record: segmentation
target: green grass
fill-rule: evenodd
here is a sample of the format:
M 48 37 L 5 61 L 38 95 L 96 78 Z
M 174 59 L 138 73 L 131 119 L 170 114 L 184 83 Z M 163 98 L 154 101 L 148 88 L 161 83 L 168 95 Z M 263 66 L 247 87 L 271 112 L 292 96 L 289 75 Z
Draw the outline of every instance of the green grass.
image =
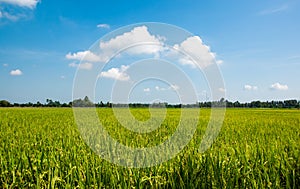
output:
M 128 168 L 115 165 L 102 159 L 89 148 L 82 138 L 75 123 L 72 109 L 54 108 L 1 108 L 0 113 L 0 188 L 149 188 L 153 187 L 182 188 L 300 188 L 300 110 L 260 109 L 227 109 L 224 124 L 218 137 L 212 147 L 204 153 L 199 153 L 198 149 L 209 119 L 210 109 L 201 109 L 199 123 L 194 137 L 181 153 L 171 160 L 156 166 L 148 168 Z M 154 146 L 166 140 L 175 131 L 180 118 L 180 109 L 168 109 L 166 118 L 159 129 L 148 133 L 136 134 L 121 126 L 113 115 L 112 109 L 97 109 L 102 123 L 113 138 L 123 144 L 134 147 L 145 147 Z M 139 120 L 145 121 L 150 117 L 147 109 L 132 109 L 131 113 Z M 191 115 L 184 120 L 196 119 L 191 108 Z M 159 116 L 161 110 L 157 109 L 155 115 Z

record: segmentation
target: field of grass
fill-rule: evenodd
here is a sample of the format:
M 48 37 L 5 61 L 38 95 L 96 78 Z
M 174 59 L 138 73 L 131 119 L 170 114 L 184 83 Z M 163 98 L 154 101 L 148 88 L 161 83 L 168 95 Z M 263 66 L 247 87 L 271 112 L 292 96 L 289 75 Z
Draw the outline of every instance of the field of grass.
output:
M 84 141 L 77 128 L 71 108 L 1 108 L 0 113 L 0 188 L 110 188 L 147 188 L 151 187 L 186 188 L 300 188 L 300 110 L 262 109 L 227 109 L 224 124 L 218 137 L 212 147 L 202 154 L 197 151 L 207 125 L 210 113 L 209 109 L 201 109 L 199 123 L 193 138 L 178 156 L 164 163 L 148 168 L 128 168 L 112 164 L 95 154 Z M 180 109 L 168 109 L 166 118 L 160 128 L 147 134 L 135 134 L 121 126 L 115 118 L 111 109 L 104 109 L 97 110 L 103 124 L 112 137 L 123 144 L 134 147 L 141 147 L 154 146 L 166 140 L 175 130 L 179 121 Z M 131 109 L 134 116 L 140 120 L 145 120 L 150 117 L 147 109 Z M 196 119 L 191 116 L 183 119 L 189 120 Z M 158 108 L 157 115 L 161 115 Z M 195 110 L 190 109 L 192 115 Z

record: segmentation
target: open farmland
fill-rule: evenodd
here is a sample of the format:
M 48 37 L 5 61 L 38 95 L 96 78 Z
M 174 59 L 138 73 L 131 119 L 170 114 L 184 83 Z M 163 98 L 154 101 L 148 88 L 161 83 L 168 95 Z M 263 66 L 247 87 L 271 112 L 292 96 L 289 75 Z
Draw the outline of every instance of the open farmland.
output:
M 299 188 L 300 181 L 300 111 L 285 109 L 227 109 L 223 126 L 215 143 L 205 153 L 199 153 L 198 149 L 209 119 L 210 109 L 201 109 L 199 124 L 193 138 L 180 154 L 171 160 L 156 166 L 147 168 L 128 168 L 114 165 L 95 154 L 83 140 L 77 128 L 71 108 L 2 108 L 0 112 L 0 188 L 30 188 L 34 187 L 41 188 L 96 188 L 100 187 L 107 188 L 147 188 L 151 187 L 190 188 Z M 105 127 L 114 138 L 124 144 L 134 147 L 152 146 L 160 143 L 174 132 L 180 119 L 180 109 L 167 109 L 167 116 L 160 128 L 147 134 L 137 134 L 131 133 L 119 124 L 110 108 L 96 109 Z M 139 120 L 147 120 L 150 115 L 148 109 L 132 109 L 132 114 Z M 191 113 L 196 110 L 190 109 Z

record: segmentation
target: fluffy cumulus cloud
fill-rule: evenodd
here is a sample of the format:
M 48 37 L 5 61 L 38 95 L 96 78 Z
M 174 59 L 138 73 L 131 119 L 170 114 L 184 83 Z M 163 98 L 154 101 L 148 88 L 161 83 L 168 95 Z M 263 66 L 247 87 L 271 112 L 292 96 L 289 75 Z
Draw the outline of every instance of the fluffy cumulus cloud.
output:
M 10 73 L 10 75 L 14 76 L 18 76 L 23 74 L 21 70 L 19 69 L 15 69 L 17 70 L 12 70 Z
M 80 51 L 76 53 L 71 53 L 69 52 L 66 56 L 67 59 L 72 60 L 79 60 L 83 61 L 94 62 L 101 61 L 100 57 L 91 52 L 92 51 L 86 50 L 88 51 Z
M 66 56 L 67 59 L 76 60 L 80 60 L 84 59 L 85 61 L 94 62 L 106 62 L 117 53 L 121 50 L 126 50 L 126 53 L 133 55 L 145 54 L 148 55 L 158 55 L 161 50 L 162 52 L 163 46 L 163 38 L 155 36 L 150 34 L 146 26 L 134 27 L 131 31 L 119 35 L 113 38 L 108 41 L 102 41 L 99 43 L 100 51 L 99 55 L 95 55 L 90 51 L 81 51 L 74 53 L 68 53 Z M 96 27 L 110 27 L 104 24 L 100 24 Z
M 173 48 L 187 55 L 179 59 L 179 62 L 184 65 L 189 65 L 193 67 L 200 66 L 200 68 L 204 68 L 214 63 L 222 63 L 222 61 L 220 60 L 216 60 L 216 56 L 215 53 L 211 52 L 210 47 L 204 44 L 199 36 L 192 36 L 183 41 L 181 44 L 175 44 Z
M 204 68 L 214 63 L 221 64 L 223 60 L 217 60 L 215 53 L 211 52 L 210 47 L 204 44 L 199 36 L 195 36 L 189 37 L 180 43 L 173 46 L 174 49 L 172 50 L 165 45 L 166 38 L 161 36 L 151 34 L 148 30 L 147 26 L 138 26 L 129 31 L 116 36 L 106 41 L 99 41 L 99 53 L 94 54 L 90 51 L 81 51 L 74 53 L 68 53 L 66 56 L 67 59 L 76 60 L 83 60 L 90 62 L 98 62 L 96 61 L 107 63 L 110 59 L 116 55 L 116 57 L 123 57 L 118 53 L 125 53 L 129 55 L 153 55 L 154 57 L 167 56 L 173 57 L 177 61 L 183 65 L 189 65 L 195 69 L 198 65 L 200 68 Z M 100 24 L 96 27 L 109 27 L 104 24 Z M 175 53 L 174 48 L 176 51 Z
M 76 67 L 77 68 L 78 66 L 78 69 L 89 70 L 91 70 L 93 68 L 93 64 L 88 62 L 84 62 L 84 63 L 77 64 L 74 62 L 73 62 L 69 64 L 69 67 Z
M 244 84 L 244 90 L 250 91 L 252 90 L 256 90 L 259 88 L 256 86 L 254 86 L 246 84 L 245 86 Z
M 277 82 L 277 83 L 272 84 L 270 87 L 270 89 L 275 90 L 288 90 L 288 86 L 284 84 L 281 84 Z
M 100 49 L 100 52 L 98 56 L 88 50 L 86 51 L 81 51 L 74 53 L 68 53 L 66 56 L 67 59 L 80 60 L 84 59 L 85 61 L 94 62 L 106 62 L 117 53 L 121 50 L 128 48 L 127 53 L 136 55 L 139 54 L 156 54 L 162 49 L 161 45 L 163 45 L 162 38 L 160 38 L 150 34 L 146 26 L 134 27 L 131 31 L 129 31 L 117 36 L 113 38 L 108 41 L 100 41 L 99 45 Z M 98 24 L 97 27 L 100 28 L 108 28 L 111 27 L 107 24 Z
M 18 6 L 22 7 L 31 8 L 29 9 L 34 9 L 39 1 L 40 0 L 0 0 L 0 3 L 4 3 Z
M 106 24 L 99 24 L 98 23 L 97 28 L 102 28 L 109 29 L 110 27 L 110 25 Z
M 145 26 L 139 26 L 141 27 L 136 27 L 131 30 L 130 32 L 126 32 L 111 39 L 111 40 L 105 42 L 101 41 L 99 45 L 102 52 L 103 59 L 111 57 L 113 55 L 119 51 L 123 49 L 127 49 L 128 47 L 127 53 L 135 55 L 140 54 L 156 54 L 163 49 L 162 48 L 163 43 L 161 38 L 150 34 L 147 27 Z
M 119 68 L 112 68 L 107 71 L 101 72 L 99 75 L 99 77 L 109 78 L 121 81 L 128 81 L 130 78 L 128 74 L 127 75 L 126 70 L 130 67 L 128 66 L 123 65 Z

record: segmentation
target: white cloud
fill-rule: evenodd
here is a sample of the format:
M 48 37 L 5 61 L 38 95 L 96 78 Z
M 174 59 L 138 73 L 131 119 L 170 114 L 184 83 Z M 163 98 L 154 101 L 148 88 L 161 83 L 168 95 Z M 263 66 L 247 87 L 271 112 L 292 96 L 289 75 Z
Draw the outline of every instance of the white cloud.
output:
M 167 50 L 165 43 L 166 38 L 162 36 L 156 36 L 151 34 L 146 26 L 140 26 L 132 29 L 131 31 L 123 33 L 107 41 L 100 41 L 99 45 L 100 49 L 100 53 L 96 55 L 89 51 L 80 51 L 76 53 L 68 53 L 66 56 L 67 59 L 80 60 L 83 58 L 87 61 L 92 62 L 106 62 L 117 53 L 122 51 L 130 55 L 154 55 L 157 59 L 163 51 L 166 56 L 172 56 L 172 51 Z M 204 44 L 199 36 L 194 36 L 188 38 L 179 44 L 175 44 L 173 47 L 177 50 L 189 56 L 182 55 L 178 57 L 178 53 L 174 53 L 177 54 L 174 58 L 184 65 L 189 65 L 193 67 L 200 66 L 200 68 L 204 68 L 213 63 L 221 64 L 224 61 L 216 59 L 216 54 L 210 51 L 210 47 Z M 104 27 L 104 24 L 99 24 L 98 27 Z
M 28 8 L 33 9 L 36 7 L 37 3 L 41 2 L 38 0 L 0 0 L 0 3 L 5 3 L 18 6 L 23 7 L 24 7 Z
M 185 65 L 191 65 L 193 67 L 197 67 L 194 65 L 196 65 L 192 60 L 186 57 L 182 58 L 181 58 L 178 60 L 180 64 Z
M 112 68 L 107 71 L 103 72 L 102 71 L 99 75 L 99 77 L 111 78 L 112 79 L 123 81 L 128 81 L 130 79 L 129 75 L 128 75 L 125 73 L 126 71 L 129 67 L 129 66 L 122 65 L 121 68 Z
M 168 89 L 160 87 L 159 86 L 155 86 L 155 89 L 158 91 L 164 91 Z
M 155 88 L 158 92 L 159 91 L 173 90 L 176 91 L 180 89 L 180 87 L 179 86 L 175 84 L 171 84 L 170 87 L 166 88 L 161 87 L 157 86 L 155 86 Z
M 70 52 L 65 56 L 67 59 L 74 60 L 79 60 L 83 61 L 94 62 L 101 61 L 100 57 L 91 52 L 92 51 L 86 50 L 88 51 L 80 51 L 76 53 L 70 53 Z
M 223 60 L 216 60 L 217 65 L 218 64 L 222 64 L 223 62 Z
M 17 70 L 12 70 L 10 73 L 10 75 L 14 76 L 18 76 L 23 74 L 21 70 L 19 69 L 15 69 Z
M 219 90 L 219 91 L 223 93 L 227 92 L 225 91 L 227 90 L 221 87 L 217 89 Z
M 216 54 L 212 52 L 211 53 L 210 47 L 204 44 L 199 36 L 192 36 L 183 41 L 181 44 L 176 44 L 172 47 L 177 50 L 187 55 L 179 59 L 179 63 L 183 64 L 184 65 L 189 65 L 195 68 L 197 65 L 201 67 L 199 68 L 204 68 L 214 63 L 222 64 L 222 60 L 216 60 Z M 188 55 L 189 56 L 191 57 L 189 59 Z
M 288 5 L 282 5 L 282 6 L 274 8 L 264 10 L 260 12 L 259 11 L 259 15 L 266 15 L 273 14 L 285 11 L 287 11 L 289 7 Z
M 270 87 L 270 89 L 277 90 L 288 90 L 288 86 L 287 85 L 281 84 L 277 82 L 277 83 L 272 84 Z
M 84 62 L 86 63 L 80 63 L 78 68 L 80 69 L 91 70 L 93 66 L 93 64 L 88 62 Z
M 5 18 L 12 21 L 16 21 L 23 17 L 27 17 L 25 15 L 21 14 L 14 15 L 4 11 L 2 13 L 0 10 L 0 18 Z
M 3 64 L 4 67 L 7 67 L 9 65 L 7 64 Z
M 60 76 L 61 79 L 65 79 L 66 77 L 62 75 L 63 76 Z
M 106 24 L 99 24 L 98 23 L 97 28 L 102 28 L 109 29 L 110 27 L 110 25 Z
M 144 88 L 143 91 L 146 92 L 150 92 L 150 88 Z
M 135 55 L 142 54 L 150 54 L 156 55 L 163 49 L 162 44 L 163 46 L 163 41 L 162 43 L 163 38 L 162 37 L 158 37 L 150 34 L 147 27 L 145 26 L 139 26 L 141 27 L 136 27 L 131 30 L 130 32 L 126 32 L 113 38 L 108 41 L 105 42 L 101 41 L 99 45 L 102 52 L 101 57 L 102 55 L 102 59 L 107 61 L 110 57 L 119 51 L 123 49 L 129 48 L 126 52 L 126 53 Z
M 126 32 L 113 38 L 108 41 L 100 41 L 99 45 L 101 53 L 98 56 L 88 50 L 86 51 L 81 51 L 74 53 L 69 52 L 66 56 L 67 59 L 78 60 L 84 59 L 85 61 L 94 62 L 107 62 L 110 58 L 121 50 L 123 50 L 127 48 L 126 53 L 134 55 L 143 54 L 153 55 L 158 56 L 159 52 L 163 50 L 163 41 L 165 38 L 158 36 L 151 35 L 148 31 L 148 29 L 146 26 L 134 27 L 130 32 Z M 103 24 L 100 24 L 96 27 L 108 27 Z
M 93 64 L 88 62 L 84 62 L 84 63 L 77 64 L 74 62 L 73 62 L 69 64 L 69 67 L 78 67 L 78 69 L 91 70 L 93 66 Z
M 172 84 L 170 85 L 170 89 L 171 89 L 176 91 L 180 89 L 180 87 L 178 85 Z
M 249 91 L 253 90 L 257 90 L 259 88 L 256 86 L 254 86 L 246 84 L 245 86 L 244 84 L 244 89 Z
M 77 64 L 74 62 L 73 62 L 69 64 L 69 67 L 78 67 L 79 64 Z

